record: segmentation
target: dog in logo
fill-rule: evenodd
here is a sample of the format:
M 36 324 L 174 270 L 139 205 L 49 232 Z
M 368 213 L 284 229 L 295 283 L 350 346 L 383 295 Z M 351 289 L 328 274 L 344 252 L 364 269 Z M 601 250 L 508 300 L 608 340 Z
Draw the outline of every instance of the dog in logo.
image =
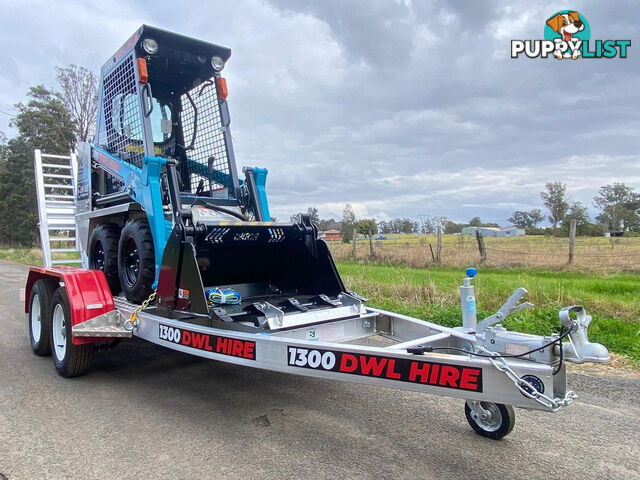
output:
M 559 43 L 564 42 L 568 43 L 573 39 L 573 35 L 585 29 L 585 27 L 579 16 L 578 12 L 574 11 L 570 11 L 563 14 L 558 14 L 547 20 L 546 24 L 562 37 L 555 40 L 557 47 Z M 566 58 L 576 59 L 581 55 L 581 51 L 578 49 L 574 49 L 572 55 L 568 50 L 563 54 L 559 47 L 555 49 L 554 55 L 559 59 Z

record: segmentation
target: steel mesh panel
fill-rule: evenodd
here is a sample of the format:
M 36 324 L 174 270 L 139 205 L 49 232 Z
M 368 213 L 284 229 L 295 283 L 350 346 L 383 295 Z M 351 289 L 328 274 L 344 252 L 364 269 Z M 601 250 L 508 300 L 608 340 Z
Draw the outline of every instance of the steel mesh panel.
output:
M 126 162 L 141 168 L 144 155 L 143 136 L 143 129 L 139 98 L 138 98 L 133 56 L 129 56 L 106 77 L 104 83 L 104 116 L 107 133 L 106 149 Z
M 202 179 L 208 190 L 210 177 L 213 191 L 233 187 L 232 182 L 222 122 L 215 83 L 207 80 L 203 85 L 194 88 L 188 93 L 197 109 L 197 128 L 194 149 L 187 151 L 190 185 L 184 187 L 189 187 L 190 192 L 195 192 L 199 183 Z M 185 144 L 190 144 L 193 135 L 194 123 L 194 109 L 186 94 L 181 97 L 182 109 L 181 118 Z

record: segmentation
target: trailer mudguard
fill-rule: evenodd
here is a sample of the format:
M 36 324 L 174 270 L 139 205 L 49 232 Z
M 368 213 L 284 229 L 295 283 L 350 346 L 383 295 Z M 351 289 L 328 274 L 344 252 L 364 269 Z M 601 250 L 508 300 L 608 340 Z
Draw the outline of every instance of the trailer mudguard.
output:
M 37 267 L 30 267 L 25 290 L 25 298 L 28 299 L 34 283 L 40 279 L 54 279 L 65 287 L 70 306 L 72 321 L 72 325 L 78 324 L 114 309 L 114 302 L 105 276 L 102 271 L 65 266 L 58 266 L 49 268 Z M 105 341 L 101 338 L 73 337 L 71 342 L 75 345 Z M 29 313 L 30 303 L 25 300 L 25 313 Z

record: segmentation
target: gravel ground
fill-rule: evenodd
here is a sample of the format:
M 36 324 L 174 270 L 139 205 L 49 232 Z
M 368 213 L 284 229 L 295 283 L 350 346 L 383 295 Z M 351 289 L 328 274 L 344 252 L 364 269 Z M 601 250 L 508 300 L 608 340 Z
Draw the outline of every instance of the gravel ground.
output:
M 205 360 L 164 349 L 139 340 L 126 341 L 110 352 L 101 352 L 89 376 L 68 380 L 57 376 L 50 358 L 35 357 L 30 349 L 22 305 L 18 300 L 18 289 L 25 285 L 26 267 L 0 261 L 0 479 L 79 478 L 354 478 L 523 479 L 552 478 L 585 479 L 640 478 L 640 379 L 636 374 L 584 366 L 570 371 L 569 384 L 581 397 L 575 404 L 555 414 L 517 409 L 514 432 L 500 442 L 488 440 L 474 434 L 464 418 L 462 401 L 444 397 L 274 373 Z

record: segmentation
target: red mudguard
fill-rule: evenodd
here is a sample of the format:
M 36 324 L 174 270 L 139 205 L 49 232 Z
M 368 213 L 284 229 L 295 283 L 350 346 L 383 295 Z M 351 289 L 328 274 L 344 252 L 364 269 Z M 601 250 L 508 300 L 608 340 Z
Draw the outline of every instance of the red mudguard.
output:
M 32 286 L 37 280 L 45 278 L 52 278 L 64 283 L 71 308 L 72 325 L 78 324 L 114 309 L 113 299 L 103 271 L 64 266 L 48 268 L 40 267 L 30 267 L 25 290 L 25 312 L 28 313 L 30 308 L 29 299 Z M 76 345 L 105 341 L 100 338 L 73 337 L 72 342 Z

